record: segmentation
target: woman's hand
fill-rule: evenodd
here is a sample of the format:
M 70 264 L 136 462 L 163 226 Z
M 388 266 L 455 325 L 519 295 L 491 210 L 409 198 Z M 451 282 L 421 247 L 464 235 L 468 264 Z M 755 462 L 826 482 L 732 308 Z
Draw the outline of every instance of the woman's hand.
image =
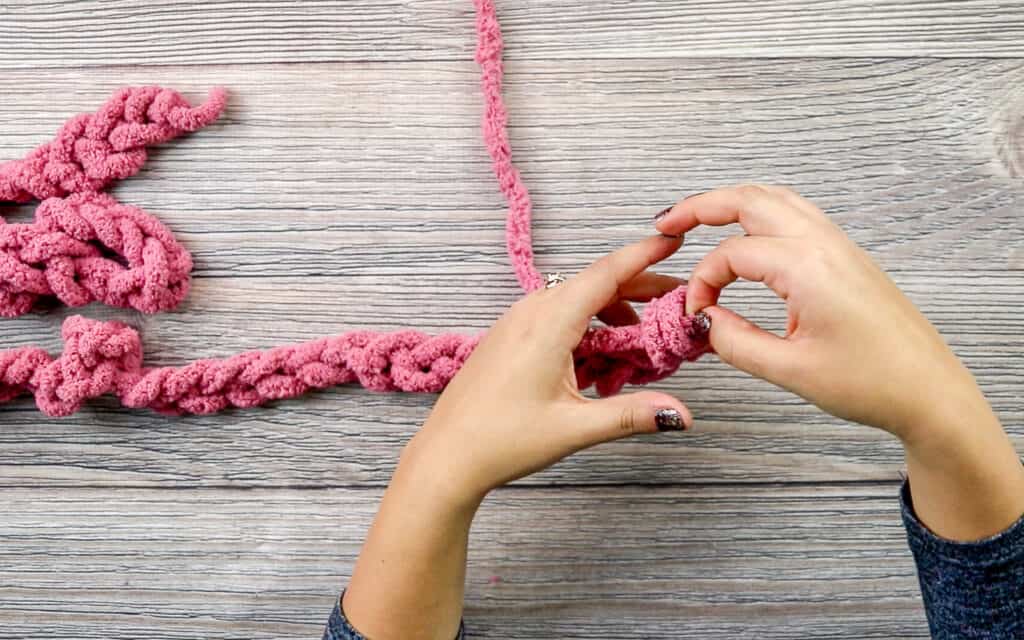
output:
M 914 500 L 919 516 L 940 535 L 968 540 L 997 532 L 1018 518 L 1024 508 L 1024 473 L 1012 446 L 972 377 L 933 327 L 881 269 L 813 204 L 787 188 L 749 185 L 701 194 L 680 201 L 656 222 L 659 232 L 675 235 L 686 233 L 700 224 L 719 226 L 738 223 L 747 234 L 729 238 L 704 257 L 693 271 L 687 294 L 687 312 L 705 311 L 712 320 L 710 342 L 723 361 L 794 392 L 836 416 L 888 430 L 901 439 L 906 447 Z M 788 325 L 784 338 L 764 330 L 717 304 L 722 289 L 739 278 L 762 282 L 786 302 Z
M 638 433 L 681 429 L 693 422 L 689 411 L 679 400 L 661 392 L 645 391 L 599 400 L 584 399 L 576 385 L 572 354 L 596 313 L 609 322 L 631 322 L 636 320 L 626 301 L 647 301 L 681 285 L 682 281 L 645 270 L 680 248 L 679 238 L 654 236 L 604 257 L 576 276 L 550 289 L 534 292 L 515 304 L 489 331 L 439 399 L 425 425 L 407 445 L 358 560 L 343 606 L 350 621 L 365 635 L 376 640 L 449 640 L 456 635 L 462 609 L 468 531 L 477 508 L 489 490 L 541 469 L 582 448 Z
M 658 235 L 641 241 L 600 259 L 578 275 L 553 288 L 536 291 L 514 304 L 494 325 L 438 400 L 427 422 L 407 447 L 402 463 L 415 468 L 425 481 L 443 484 L 443 492 L 462 502 L 479 501 L 489 490 L 542 469 L 585 447 L 639 433 L 684 429 L 693 419 L 685 404 L 667 394 L 647 390 L 600 400 L 585 399 L 577 388 L 572 355 L 594 316 L 602 312 L 632 321 L 624 301 L 647 301 L 679 286 L 683 281 L 646 270 L 678 249 L 682 241 Z
M 695 267 L 688 290 L 687 311 L 704 310 L 712 319 L 711 345 L 723 360 L 743 370 L 791 390 L 833 415 L 885 429 L 904 439 L 912 436 L 914 429 L 930 424 L 941 398 L 953 389 L 974 387 L 971 377 L 936 330 L 866 253 L 856 245 L 813 204 L 786 188 L 769 186 L 744 186 L 698 195 L 678 203 L 656 226 L 665 233 L 685 233 L 699 224 L 716 225 L 739 223 L 747 234 L 726 239 Z M 785 301 L 788 313 L 787 336 L 781 337 L 757 327 L 717 304 L 721 289 L 739 278 L 762 282 Z

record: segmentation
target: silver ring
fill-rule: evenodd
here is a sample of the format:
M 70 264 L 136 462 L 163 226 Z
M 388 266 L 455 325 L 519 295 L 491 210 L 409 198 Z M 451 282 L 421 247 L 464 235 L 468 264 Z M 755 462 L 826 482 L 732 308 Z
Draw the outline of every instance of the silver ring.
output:
M 553 273 L 545 274 L 545 289 L 549 289 L 555 287 L 560 284 L 566 281 L 567 278 L 562 274 L 558 272 Z

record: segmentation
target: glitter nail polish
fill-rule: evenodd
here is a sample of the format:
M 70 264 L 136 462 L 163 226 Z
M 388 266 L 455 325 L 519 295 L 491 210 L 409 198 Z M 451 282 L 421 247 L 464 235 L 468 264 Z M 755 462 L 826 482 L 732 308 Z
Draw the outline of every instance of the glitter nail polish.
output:
M 660 431 L 679 431 L 686 429 L 681 413 L 674 409 L 658 409 L 655 416 L 657 429 Z
M 697 331 L 702 334 L 706 334 L 710 332 L 711 326 L 711 318 L 704 311 L 699 311 L 693 315 L 695 322 L 694 326 Z

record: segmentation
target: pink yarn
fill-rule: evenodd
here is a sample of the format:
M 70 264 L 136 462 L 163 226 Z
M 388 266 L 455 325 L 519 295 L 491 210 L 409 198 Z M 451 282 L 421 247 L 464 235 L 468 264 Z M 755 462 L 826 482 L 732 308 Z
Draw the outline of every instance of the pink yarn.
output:
M 53 141 L 39 147 L 25 158 L 0 165 L 0 201 L 21 202 L 101 190 L 115 180 L 135 175 L 147 159 L 146 147 L 167 141 L 184 133 L 196 131 L 216 119 L 226 104 L 226 90 L 218 88 L 211 91 L 208 101 L 199 107 L 191 107 L 177 92 L 159 87 L 121 88 L 97 113 L 80 115 L 66 122 Z
M 503 42 L 493 0 L 474 0 L 477 8 L 477 22 L 478 44 L 475 58 L 481 70 L 481 84 L 484 103 L 482 122 L 483 139 L 493 163 L 493 168 L 501 190 L 509 204 L 506 229 L 507 250 L 518 280 L 523 290 L 530 292 L 543 286 L 544 278 L 535 267 L 531 231 L 532 205 L 529 193 L 511 159 L 511 149 L 507 132 L 507 112 L 502 95 L 503 64 L 502 60 Z
M 40 349 L 31 347 L 0 352 L 0 403 L 26 393 L 34 393 L 39 409 L 51 416 L 69 416 L 85 401 L 111 392 L 127 407 L 146 407 L 167 413 L 209 414 L 231 407 L 251 407 L 339 384 L 356 383 L 375 391 L 439 392 L 452 379 L 482 337 L 450 334 L 431 337 L 415 330 L 384 333 L 357 331 L 305 343 L 245 353 L 219 360 L 199 360 L 182 367 L 143 368 L 141 343 L 136 331 L 118 322 L 102 322 L 74 316 L 66 320 L 61 331 L 66 347 L 57 359 Z M 683 292 L 678 290 L 649 305 L 639 326 L 594 329 L 586 335 L 576 354 L 576 371 L 582 388 L 595 382 L 601 395 L 616 393 L 624 383 L 645 383 L 669 375 L 684 360 L 696 359 L 705 351 L 697 322 L 679 313 Z
M 0 165 L 0 201 L 43 199 L 32 224 L 6 224 L 0 217 L 0 315 L 11 317 L 29 312 L 41 297 L 55 297 L 71 307 L 97 301 L 150 313 L 174 308 L 188 292 L 191 256 L 156 218 L 98 191 L 115 180 L 136 174 L 146 159 L 146 147 L 201 128 L 217 118 L 225 106 L 226 92 L 215 88 L 207 102 L 194 108 L 173 90 L 148 87 L 119 90 L 98 112 L 74 117 L 54 139 L 21 160 Z M 33 346 L 0 352 L 0 403 L 32 393 L 39 408 L 48 415 L 65 416 L 77 411 L 86 400 L 112 393 L 126 406 L 177 414 L 208 414 L 232 407 L 249 407 L 340 384 L 356 383 L 375 391 L 440 392 L 458 371 L 482 337 L 451 334 L 432 336 L 411 330 L 388 333 L 357 331 L 304 343 L 244 353 L 220 360 L 199 360 L 181 367 L 145 368 L 139 334 L 126 325 L 72 316 L 63 325 L 64 350 L 57 358 Z M 648 303 L 639 325 L 590 329 L 574 354 L 579 387 L 594 385 L 601 395 L 615 394 L 626 384 L 644 384 L 672 374 L 683 361 L 694 360 L 710 349 L 703 325 L 684 313 L 685 286 Z M 502 39 L 492 0 L 477 0 L 478 50 L 484 100 L 483 135 L 501 189 L 508 202 L 507 248 L 519 282 L 527 292 L 541 287 L 544 279 L 533 263 L 530 196 L 511 160 L 506 111 L 502 97 Z
M 120 204 L 110 195 L 87 191 L 63 198 L 49 198 L 38 207 L 34 224 L 0 224 L 0 316 L 12 317 L 28 313 L 40 297 L 55 297 L 72 308 L 98 300 L 112 306 L 134 308 L 149 314 L 173 308 L 188 294 L 192 257 L 160 221 L 138 208 Z M 118 258 L 106 257 L 100 246 Z

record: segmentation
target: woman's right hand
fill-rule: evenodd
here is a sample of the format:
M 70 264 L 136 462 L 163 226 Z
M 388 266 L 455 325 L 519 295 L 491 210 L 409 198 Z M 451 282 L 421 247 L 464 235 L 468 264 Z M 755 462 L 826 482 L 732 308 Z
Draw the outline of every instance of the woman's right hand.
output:
M 932 420 L 933 412 L 952 388 L 975 389 L 973 379 L 933 327 L 878 266 L 812 203 L 785 187 L 745 185 L 692 196 L 678 203 L 656 225 L 661 233 L 684 234 L 700 224 L 719 226 L 738 222 L 747 234 L 727 238 L 695 267 L 687 290 L 687 314 L 702 310 L 712 318 L 711 343 L 720 358 L 731 365 L 793 391 L 833 415 L 888 430 L 903 439 L 911 436 L 914 429 Z M 738 279 L 763 282 L 787 304 L 788 334 L 783 338 L 762 329 L 717 304 L 721 289 Z
M 899 437 L 905 445 L 916 507 L 924 520 L 939 534 L 964 540 L 996 532 L 1015 520 L 1024 508 L 1024 472 L 1010 442 L 971 375 L 934 328 L 879 267 L 811 202 L 784 187 L 747 185 L 692 196 L 676 204 L 655 223 L 660 233 L 681 236 L 701 224 L 719 226 L 738 223 L 746 233 L 725 240 L 695 267 L 687 289 L 687 313 L 703 310 L 712 319 L 710 341 L 719 357 L 731 365 L 793 391 L 833 415 L 884 429 Z M 717 304 L 721 290 L 737 279 L 763 282 L 785 302 L 789 318 L 785 337 L 776 336 Z M 985 497 L 970 499 L 976 491 Z

